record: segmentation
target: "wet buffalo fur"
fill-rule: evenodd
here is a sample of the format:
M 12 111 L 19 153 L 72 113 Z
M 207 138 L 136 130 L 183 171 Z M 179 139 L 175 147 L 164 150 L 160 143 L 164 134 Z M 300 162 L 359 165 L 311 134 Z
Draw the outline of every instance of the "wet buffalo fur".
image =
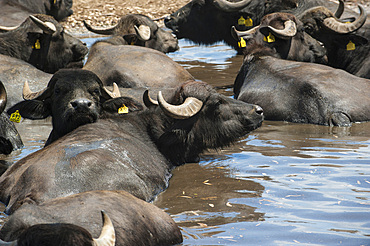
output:
M 93 240 L 92 236 L 88 231 L 81 227 L 71 224 L 57 223 L 55 224 L 39 224 L 31 226 L 20 235 L 16 245 L 21 246 L 27 246 L 31 245 L 44 246 L 56 245 L 85 246 L 93 246 Z

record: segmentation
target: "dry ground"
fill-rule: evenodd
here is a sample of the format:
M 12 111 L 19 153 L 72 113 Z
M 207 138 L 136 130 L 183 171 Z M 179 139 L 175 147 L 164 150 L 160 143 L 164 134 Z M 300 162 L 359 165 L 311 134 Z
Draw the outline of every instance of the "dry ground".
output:
M 81 33 L 89 33 L 83 26 L 83 19 L 96 26 L 107 26 L 114 25 L 121 16 L 132 13 L 133 14 L 143 14 L 148 16 L 153 19 L 169 15 L 192 0 L 73 0 L 73 6 L 74 14 L 67 19 L 63 24 L 68 31 L 76 34 Z M 366 6 L 369 11 L 370 0 L 345 0 L 347 6 L 352 7 L 355 3 L 360 3 Z M 159 22 L 160 25 L 163 25 L 163 22 Z

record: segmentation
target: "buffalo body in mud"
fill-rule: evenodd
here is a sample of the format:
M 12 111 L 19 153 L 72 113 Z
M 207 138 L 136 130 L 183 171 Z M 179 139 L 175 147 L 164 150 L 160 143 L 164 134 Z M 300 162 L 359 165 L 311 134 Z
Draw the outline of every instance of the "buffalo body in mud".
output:
M 325 65 L 310 63 L 290 61 L 277 58 L 276 52 L 264 46 L 257 44 L 247 46 L 243 64 L 238 74 L 234 84 L 234 97 L 245 102 L 259 104 L 264 108 L 265 119 L 272 120 L 288 121 L 298 123 L 308 123 L 324 125 L 347 126 L 354 122 L 362 122 L 370 120 L 370 85 L 369 80 L 352 75 L 340 69 L 335 69 Z
M 28 18 L 29 15 L 36 14 L 44 14 L 52 16 L 58 21 L 60 21 L 73 14 L 72 5 L 72 0 L 0 0 L 0 7 L 2 14 L 0 17 L 0 25 L 9 27 L 18 25 Z
M 158 93 L 158 102 L 148 97 L 144 100 L 149 108 L 144 110 L 105 119 L 99 119 L 96 123 L 83 125 L 44 148 L 27 156 L 11 166 L 0 178 L 0 200 L 7 205 L 6 213 L 10 214 L 19 208 L 23 203 L 34 203 L 38 204 L 47 200 L 93 190 L 124 190 L 146 201 L 150 201 L 160 192 L 166 189 L 173 168 L 178 165 L 199 160 L 199 156 L 205 149 L 215 149 L 227 146 L 261 125 L 263 118 L 261 106 L 253 105 L 219 94 L 210 86 L 203 82 L 189 81 L 163 97 L 162 93 Z
M 241 49 L 231 35 L 230 32 L 231 27 L 234 26 L 239 30 L 247 30 L 259 24 L 263 16 L 270 13 L 279 12 L 283 11 L 298 14 L 311 7 L 323 5 L 333 9 L 337 9 L 338 4 L 323 0 L 244 0 L 236 2 L 230 2 L 226 0 L 193 0 L 169 16 L 165 20 L 165 25 L 172 30 L 178 39 L 184 38 L 189 39 L 197 43 L 209 45 L 219 41 L 223 41 L 241 53 Z
M 7 103 L 7 96 L 5 88 L 2 82 L 0 80 L 0 154 L 4 154 L 6 155 L 11 153 L 12 151 L 20 148 L 24 146 L 18 132 L 13 123 L 9 120 L 9 116 L 3 112 Z
M 111 37 L 107 39 L 96 42 L 107 42 L 114 45 L 134 45 L 141 46 L 154 49 L 160 51 L 164 53 L 173 52 L 179 49 L 177 38 L 170 32 L 166 31 L 161 28 L 153 21 L 148 17 L 143 15 L 137 14 L 130 14 L 122 17 L 115 26 L 106 28 L 99 28 L 93 27 L 88 24 L 84 20 L 85 27 L 90 31 L 99 34 L 106 35 L 110 35 Z
M 35 238 L 46 240 L 45 236 L 51 237 L 48 246 L 61 245 L 60 236 L 63 234 L 60 232 L 63 227 L 67 228 L 64 233 L 75 240 L 73 244 L 63 241 L 62 245 L 114 245 L 118 246 L 129 245 L 170 245 L 182 243 L 182 236 L 178 227 L 171 217 L 160 209 L 153 205 L 135 197 L 124 191 L 91 191 L 73 195 L 66 197 L 49 200 L 39 205 L 31 204 L 26 204 L 9 217 L 8 220 L 0 230 L 0 238 L 7 242 L 11 241 L 18 240 L 18 245 L 22 245 L 20 240 L 28 240 Z M 104 224 L 102 227 L 100 211 L 104 210 Z M 87 244 L 83 244 L 82 235 L 89 235 L 83 239 L 87 241 Z M 110 242 L 113 244 L 100 244 L 103 242 Z M 36 241 L 33 245 L 40 245 Z M 93 241 L 97 244 L 88 243 Z
M 117 46 L 104 42 L 98 42 L 91 47 L 88 59 L 83 69 L 92 71 L 99 76 L 104 85 L 111 85 L 115 82 L 119 87 L 132 88 L 139 87 L 172 88 L 176 87 L 182 83 L 195 78 L 181 66 L 166 55 L 158 51 L 144 47 L 128 45 L 121 45 Z
M 0 34 L 0 54 L 9 56 L 23 60 L 43 71 L 49 73 L 55 73 L 59 68 L 82 67 L 84 58 L 88 51 L 86 45 L 79 40 L 64 32 L 64 28 L 55 19 L 50 16 L 38 14 L 30 16 L 19 26 L 9 31 Z
M 22 117 L 30 119 L 43 119 L 51 116 L 53 128 L 45 145 L 49 144 L 69 132 L 82 125 L 95 122 L 99 118 L 112 114 L 118 114 L 118 109 L 124 106 L 127 107 L 127 112 L 129 112 L 142 109 L 142 105 L 131 98 L 124 97 L 120 97 L 119 92 L 111 92 L 105 89 L 101 81 L 95 74 L 90 71 L 78 69 L 63 69 L 55 73 L 44 90 L 37 92 L 30 91 L 27 85 L 24 88 L 24 95 L 25 100 L 14 105 L 8 110 L 8 114 L 14 113 L 17 109 Z

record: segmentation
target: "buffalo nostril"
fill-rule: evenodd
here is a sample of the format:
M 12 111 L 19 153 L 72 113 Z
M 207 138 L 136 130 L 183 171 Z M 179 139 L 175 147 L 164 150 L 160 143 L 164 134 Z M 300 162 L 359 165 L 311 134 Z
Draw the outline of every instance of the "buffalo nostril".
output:
M 84 99 L 79 99 L 75 100 L 71 102 L 70 101 L 71 106 L 75 109 L 86 108 L 90 108 L 92 106 L 92 102 L 90 100 Z
M 255 107 L 255 112 L 260 115 L 263 115 L 263 111 L 262 107 L 261 107 L 257 105 Z

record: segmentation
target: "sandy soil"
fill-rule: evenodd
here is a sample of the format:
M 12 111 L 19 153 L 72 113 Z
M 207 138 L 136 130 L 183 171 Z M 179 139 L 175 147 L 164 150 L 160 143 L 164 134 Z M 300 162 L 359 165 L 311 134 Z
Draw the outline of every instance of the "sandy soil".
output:
M 107 26 L 114 25 L 121 16 L 132 13 L 133 14 L 143 14 L 148 16 L 153 19 L 154 19 L 166 16 L 174 12 L 181 7 L 192 0 L 73 0 L 73 8 L 74 14 L 65 21 L 63 23 L 67 31 L 77 34 L 81 34 L 88 33 L 82 22 L 84 20 L 95 26 Z M 370 0 L 346 0 L 347 7 L 354 8 L 356 3 L 360 3 L 366 6 L 368 11 L 370 8 Z M 157 23 L 163 26 L 163 21 Z

